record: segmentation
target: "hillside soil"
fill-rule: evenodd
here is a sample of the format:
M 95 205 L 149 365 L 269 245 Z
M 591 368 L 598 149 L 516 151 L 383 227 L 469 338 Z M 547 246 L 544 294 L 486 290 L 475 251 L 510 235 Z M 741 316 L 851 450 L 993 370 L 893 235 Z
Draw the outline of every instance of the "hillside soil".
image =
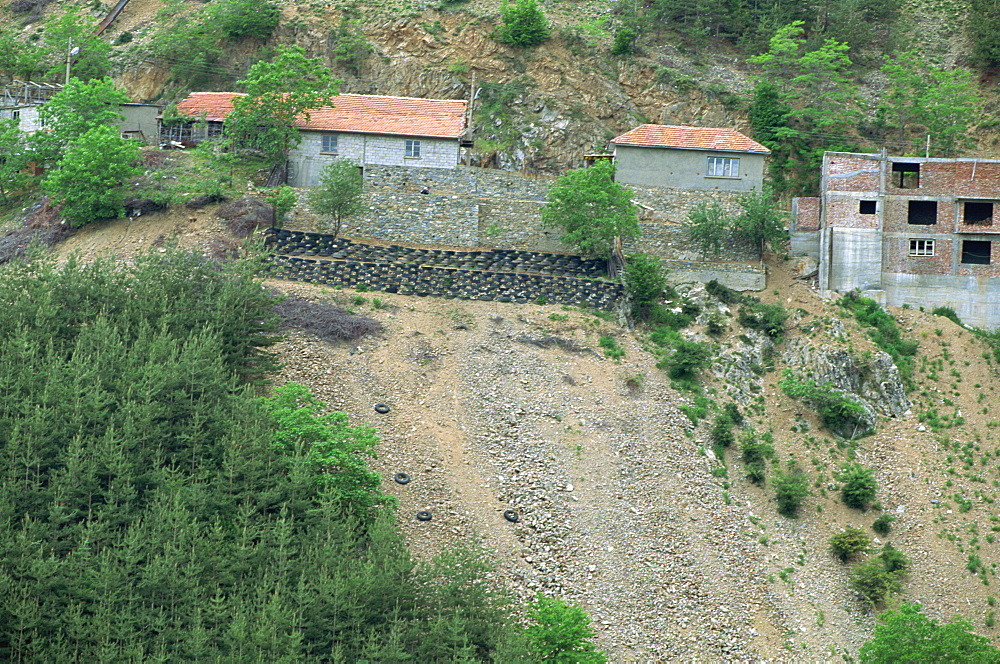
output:
M 353 343 L 330 344 L 301 331 L 291 331 L 277 348 L 285 367 L 277 380 L 302 382 L 327 404 L 377 428 L 382 440 L 374 467 L 382 474 L 385 489 L 399 499 L 399 521 L 413 554 L 423 560 L 453 543 L 479 541 L 493 553 L 499 580 L 526 599 L 536 592 L 557 593 L 586 607 L 610 660 L 820 661 L 855 655 L 874 627 L 874 612 L 848 586 L 849 568 L 828 554 L 828 538 L 846 525 L 868 528 L 880 512 L 851 510 L 840 502 L 835 475 L 851 447 L 825 432 L 811 410 L 777 390 L 782 364 L 765 374 L 759 400 L 743 409 L 758 431 L 772 430 L 781 465 L 794 458 L 811 474 L 813 491 L 794 520 L 778 516 L 772 492 L 747 482 L 734 449 L 727 452 L 728 478 L 712 454 L 707 432 L 711 416 L 696 426 L 679 410 L 693 395 L 673 389 L 642 334 L 572 308 L 434 299 L 352 291 L 273 281 L 266 284 L 287 293 L 336 303 L 383 322 L 386 331 Z M 912 412 L 896 420 L 881 418 L 877 433 L 856 443 L 857 462 L 876 471 L 881 508 L 899 517 L 888 539 L 913 560 L 903 599 L 923 603 L 928 614 L 943 621 L 962 614 L 984 635 L 998 636 L 987 618 L 997 550 L 992 537 L 1000 450 L 994 441 L 997 371 L 970 332 L 939 316 L 893 309 L 907 337 L 920 340 Z M 111 251 L 121 259 L 166 241 L 210 250 L 233 241 L 209 211 L 164 213 L 85 227 L 58 249 L 62 255 Z M 859 354 L 875 350 L 845 310 L 817 297 L 809 284 L 793 280 L 781 259 L 772 259 L 764 299 L 797 312 L 788 339 L 810 320 L 842 319 L 847 332 L 846 345 Z M 935 431 L 918 416 L 931 408 L 962 415 L 962 423 Z M 601 335 L 613 335 L 626 353 L 619 363 L 606 358 L 597 343 Z M 721 407 L 726 386 L 706 377 L 705 384 Z M 969 555 L 977 555 L 987 570 L 977 577 L 968 570 Z M 732 343 L 741 330 L 733 320 L 722 344 Z M 400 471 L 411 476 L 407 485 L 392 481 Z M 414 518 L 422 509 L 433 513 L 430 522 Z M 517 523 L 504 519 L 506 509 L 518 512 Z M 386 415 L 373 410 L 379 402 L 391 407 Z

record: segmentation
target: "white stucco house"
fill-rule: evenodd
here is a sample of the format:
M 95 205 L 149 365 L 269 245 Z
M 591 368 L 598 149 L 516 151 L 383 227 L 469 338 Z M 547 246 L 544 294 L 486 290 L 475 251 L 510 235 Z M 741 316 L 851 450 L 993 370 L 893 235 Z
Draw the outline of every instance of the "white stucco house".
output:
M 311 110 L 308 119 L 302 118 L 296 124 L 302 135 L 301 143 L 289 154 L 289 184 L 303 187 L 314 186 L 324 166 L 337 159 L 348 158 L 363 168 L 368 165 L 453 169 L 459 164 L 461 141 L 465 133 L 467 102 L 462 100 L 441 100 L 388 96 L 341 94 L 336 97 L 334 105 Z M 233 109 L 233 100 L 242 93 L 214 92 L 197 92 L 178 103 L 178 112 L 194 119 L 205 117 L 209 134 L 220 132 L 227 116 Z M 191 135 L 191 142 L 203 140 L 202 135 Z

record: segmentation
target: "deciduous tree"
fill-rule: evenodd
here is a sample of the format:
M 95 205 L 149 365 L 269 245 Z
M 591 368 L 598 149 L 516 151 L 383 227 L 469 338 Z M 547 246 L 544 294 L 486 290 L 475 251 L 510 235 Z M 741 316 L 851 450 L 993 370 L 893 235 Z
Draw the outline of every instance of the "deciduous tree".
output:
M 310 110 L 333 104 L 340 82 L 333 79 L 320 58 L 308 58 L 302 48 L 282 46 L 277 49 L 275 57 L 269 62 L 261 61 L 252 66 L 245 80 L 239 82 L 248 94 L 234 99 L 234 110 L 226 120 L 226 133 L 238 144 L 249 144 L 263 151 L 267 157 L 277 163 L 284 163 L 290 150 L 302 140 L 295 124 L 300 121 L 309 122 Z
M 529 614 L 534 623 L 527 627 L 528 640 L 532 651 L 538 659 L 535 661 L 557 664 L 604 664 L 607 660 L 602 652 L 597 651 L 591 640 L 595 634 L 591 628 L 588 616 L 581 608 L 567 603 L 558 597 L 549 597 L 539 594 L 530 609 Z
M 332 232 L 334 236 L 339 234 L 343 220 L 362 211 L 364 207 L 363 194 L 363 179 L 357 165 L 346 159 L 338 159 L 326 166 L 321 172 L 318 185 L 309 192 L 309 203 L 313 210 L 320 214 L 334 218 Z
M 127 180 L 141 171 L 137 163 L 141 148 L 137 143 L 121 138 L 116 130 L 107 126 L 98 126 L 86 132 L 70 145 L 65 154 L 56 164 L 56 169 L 47 176 L 43 184 L 44 191 L 61 205 L 63 214 L 77 227 L 99 220 L 117 217 L 123 215 L 124 187 Z
M 860 651 L 860 661 L 865 664 L 895 664 L 903 662 L 929 662 L 963 664 L 969 662 L 974 662 L 986 664 L 1000 662 L 1000 650 L 993 646 L 988 638 L 973 633 L 973 626 L 965 619 L 957 616 L 943 626 L 922 613 L 920 604 L 903 603 L 897 611 L 887 611 L 881 614 L 872 640 L 864 644 Z
M 615 167 L 611 162 L 602 160 L 590 167 L 572 170 L 561 176 L 549 191 L 547 204 L 542 208 L 542 219 L 544 227 L 561 227 L 565 232 L 561 239 L 563 243 L 574 246 L 584 255 L 605 258 L 609 255 L 615 237 L 621 237 L 623 241 L 638 238 L 641 233 L 634 207 L 631 201 L 631 189 L 614 182 Z
M 500 9 L 502 24 L 494 33 L 494 38 L 498 41 L 520 47 L 528 47 L 540 44 L 548 39 L 551 33 L 550 28 L 542 10 L 538 8 L 536 0 L 515 0 L 513 4 L 505 0 Z
M 122 117 L 120 107 L 129 100 L 124 92 L 115 89 L 110 78 L 96 79 L 85 81 L 73 77 L 67 85 L 42 106 L 39 112 L 40 121 L 47 130 L 37 132 L 31 136 L 31 144 L 41 162 L 49 162 L 59 159 L 69 144 L 96 127 L 113 127 Z

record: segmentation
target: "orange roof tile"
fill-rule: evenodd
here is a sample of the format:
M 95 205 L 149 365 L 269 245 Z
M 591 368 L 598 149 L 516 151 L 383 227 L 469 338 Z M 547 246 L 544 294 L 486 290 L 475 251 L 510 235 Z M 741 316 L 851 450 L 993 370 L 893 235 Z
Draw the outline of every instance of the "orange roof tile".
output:
M 643 124 L 613 139 L 612 142 L 617 145 L 640 146 L 739 152 L 748 152 L 770 154 L 770 150 L 735 130 L 714 128 L 648 124 Z
M 466 100 L 439 100 L 384 96 L 343 94 L 337 96 L 333 106 L 311 110 L 308 123 L 304 118 L 295 124 L 303 130 L 349 132 L 451 138 L 458 138 L 464 133 Z M 195 92 L 178 104 L 179 112 L 196 118 L 206 113 L 209 121 L 222 121 L 233 109 L 233 99 L 243 93 Z

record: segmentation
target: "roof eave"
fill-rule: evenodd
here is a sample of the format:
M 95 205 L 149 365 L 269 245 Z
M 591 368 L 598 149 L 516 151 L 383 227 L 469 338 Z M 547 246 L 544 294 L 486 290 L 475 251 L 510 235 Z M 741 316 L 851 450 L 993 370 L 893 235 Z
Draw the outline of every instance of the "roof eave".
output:
M 766 155 L 771 154 L 770 150 L 761 151 L 757 150 L 741 150 L 720 148 L 698 147 L 686 147 L 666 145 L 637 144 L 633 143 L 619 143 L 612 141 L 610 142 L 616 146 L 669 149 L 699 151 L 722 152 L 727 152 L 745 154 L 757 154 Z

